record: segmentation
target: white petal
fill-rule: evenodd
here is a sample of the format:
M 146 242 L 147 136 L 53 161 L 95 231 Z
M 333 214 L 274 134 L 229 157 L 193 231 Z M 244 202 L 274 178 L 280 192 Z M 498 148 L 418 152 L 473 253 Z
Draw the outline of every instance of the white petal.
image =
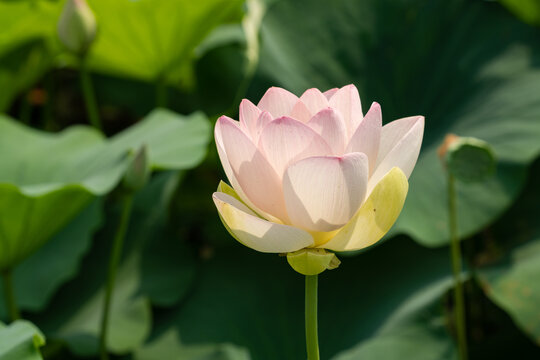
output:
M 271 87 L 273 88 L 268 89 L 257 105 L 258 108 L 263 111 L 267 111 L 271 114 L 273 118 L 284 116 L 290 114 L 294 106 L 298 100 L 297 96 L 284 89 L 276 87 Z
M 366 155 L 361 153 L 353 153 L 340 157 L 313 157 L 301 160 L 291 165 L 285 172 L 283 183 L 283 189 L 288 213 L 292 224 L 310 231 L 321 231 L 326 232 L 338 229 L 347 223 L 354 215 L 362 203 L 365 197 L 368 179 L 368 163 Z
M 259 147 L 265 156 L 272 165 L 280 178 L 287 167 L 292 163 L 305 157 L 331 155 L 332 151 L 330 147 L 322 138 L 322 137 L 304 123 L 288 117 L 282 117 L 272 121 L 264 128 L 259 140 Z
M 273 168 L 244 132 L 234 122 L 227 118 L 221 117 L 215 127 L 220 129 L 224 151 L 229 164 L 234 176 L 228 179 L 241 196 L 241 192 L 248 198 L 250 202 L 263 211 L 273 216 L 278 218 L 284 222 L 288 221 L 285 208 L 281 185 L 281 177 L 278 177 Z M 235 186 L 233 179 L 237 182 L 239 189 Z
M 298 250 L 313 245 L 313 239 L 310 234 L 305 231 L 291 226 L 270 222 L 260 218 L 248 208 L 235 198 L 227 194 L 217 192 L 213 194 L 213 199 L 222 220 L 226 227 L 237 240 L 246 246 L 261 252 L 272 253 L 286 253 Z
M 360 152 L 364 153 L 368 156 L 369 162 L 370 174 L 372 174 L 375 168 L 376 164 L 381 135 L 382 121 L 382 117 L 380 105 L 378 103 L 374 102 L 365 116 L 356 129 L 351 138 L 345 152 L 347 153 L 354 152 Z
M 405 201 L 408 189 L 408 185 L 407 178 L 399 168 L 392 168 L 376 186 L 372 193 L 365 201 L 353 218 L 341 229 L 334 236 L 330 241 L 319 246 L 319 247 L 337 251 L 351 251 L 361 249 L 371 245 L 380 240 L 390 229 L 398 217 L 401 211 Z
M 368 187 L 368 193 L 383 178 L 388 171 L 394 167 L 398 167 L 403 171 L 408 179 L 416 163 L 420 150 L 424 128 L 424 116 L 414 116 L 393 121 L 382 128 L 381 137 L 376 167 L 370 179 L 370 183 Z
M 340 113 L 331 108 L 327 108 L 320 111 L 314 116 L 310 120 L 307 125 L 317 132 L 328 144 L 332 149 L 334 155 L 340 155 L 344 153 L 346 142 L 346 126 Z M 355 151 L 347 151 L 350 152 L 357 152 Z
M 336 91 L 329 101 L 331 107 L 340 111 L 345 121 L 349 134 L 353 131 L 363 118 L 360 97 L 357 88 L 352 84 L 343 87 Z
M 253 139 L 257 131 L 257 122 L 259 117 L 261 113 L 261 110 L 247 99 L 243 99 L 240 104 L 239 109 L 239 115 L 240 125 L 251 138 Z
M 312 116 L 316 114 L 321 110 L 328 107 L 329 105 L 327 98 L 316 88 L 312 88 L 305 91 L 300 98 L 300 101 L 302 101 L 310 112 Z

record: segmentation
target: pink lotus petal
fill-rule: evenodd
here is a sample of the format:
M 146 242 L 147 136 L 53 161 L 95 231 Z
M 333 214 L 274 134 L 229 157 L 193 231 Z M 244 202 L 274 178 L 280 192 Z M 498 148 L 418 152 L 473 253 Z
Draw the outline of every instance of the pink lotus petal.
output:
M 220 131 L 224 150 L 235 180 L 246 197 L 258 208 L 267 213 L 280 219 L 284 222 L 288 221 L 283 198 L 280 178 L 266 159 L 243 131 L 232 121 L 229 118 L 221 117 L 215 127 Z M 233 187 L 238 192 L 231 178 L 229 178 Z
M 361 103 L 357 88 L 352 84 L 343 87 L 336 91 L 329 101 L 331 107 L 341 112 L 350 135 L 363 118 Z
M 345 151 L 346 153 L 355 152 L 360 152 L 364 153 L 368 156 L 369 162 L 370 174 L 372 174 L 375 169 L 380 140 L 382 124 L 382 115 L 380 106 L 378 103 L 374 102 L 365 116 L 358 126 L 353 134 Z
M 282 117 L 274 120 L 267 125 L 263 130 L 260 137 L 258 147 L 271 164 L 280 178 L 287 167 L 292 163 L 305 157 L 331 155 L 332 151 L 330 147 L 323 138 L 307 125 L 289 117 Z
M 305 104 L 300 100 L 298 100 L 298 101 L 293 108 L 291 112 L 290 117 L 291 117 L 299 121 L 306 123 L 309 121 L 312 116 L 311 112 L 310 112 Z
M 271 114 L 273 118 L 284 116 L 290 114 L 294 106 L 298 100 L 298 97 L 288 91 L 278 87 L 272 87 L 266 91 L 266 92 L 259 102 L 257 106 L 261 111 L 267 111 Z
M 319 231 L 326 232 L 338 229 L 347 223 L 354 215 L 364 200 L 368 181 L 368 164 L 367 155 L 360 153 L 353 153 L 338 157 L 312 157 L 301 160 L 288 167 L 284 175 L 283 188 L 288 215 L 293 225 L 312 231 Z
M 225 193 L 217 192 L 213 194 L 213 199 L 223 221 L 236 239 L 242 244 L 260 252 L 273 253 L 285 253 L 295 251 L 313 245 L 313 239 L 310 234 L 300 229 L 290 226 L 267 221 L 258 217 L 248 208 L 235 198 Z
M 246 99 L 243 99 L 240 104 L 239 111 L 239 115 L 240 125 L 246 133 L 250 135 L 253 139 L 257 131 L 257 122 L 259 117 L 262 111 L 250 101 Z
M 312 88 L 305 91 L 300 98 L 300 99 L 306 106 L 312 116 L 316 114 L 321 110 L 328 107 L 329 105 L 327 98 L 316 88 Z
M 334 155 L 340 155 L 344 153 L 347 139 L 347 133 L 344 121 L 340 114 L 331 108 L 327 108 L 320 111 L 314 116 L 310 120 L 307 125 L 317 132 L 328 144 L 332 149 Z
M 328 90 L 323 93 L 328 100 L 330 100 L 330 98 L 340 89 L 336 88 L 333 88 Z
M 414 116 L 393 121 L 383 127 L 381 131 L 381 137 L 375 170 L 371 176 L 368 191 L 371 191 L 374 187 L 384 176 L 389 171 L 394 167 L 399 167 L 408 179 L 417 161 L 421 146 L 424 128 L 424 116 Z

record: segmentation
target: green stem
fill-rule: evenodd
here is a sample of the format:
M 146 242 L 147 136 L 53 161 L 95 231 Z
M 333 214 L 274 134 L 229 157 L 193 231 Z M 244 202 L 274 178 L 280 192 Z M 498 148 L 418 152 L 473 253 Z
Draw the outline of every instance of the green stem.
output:
M 9 316 L 11 321 L 16 321 L 14 320 L 20 319 L 20 313 L 17 306 L 14 293 L 14 289 L 12 275 L 12 269 L 7 269 L 2 272 L 4 293 L 5 295 L 5 301 Z
M 87 114 L 91 125 L 102 132 L 102 127 L 99 115 L 99 111 L 96 100 L 92 81 L 90 73 L 89 74 L 86 58 L 83 56 L 81 60 L 80 72 L 81 86 L 85 103 Z
M 165 79 L 161 77 L 157 80 L 156 85 L 156 107 L 163 107 L 163 108 L 167 107 L 168 101 L 167 85 Z
M 318 275 L 306 276 L 305 289 L 305 320 L 306 336 L 307 358 L 309 360 L 320 360 L 319 354 L 317 320 L 317 299 Z
M 133 194 L 129 194 L 123 199 L 121 216 L 119 224 L 113 240 L 113 246 L 109 263 L 108 274 L 106 286 L 102 317 L 100 339 L 100 356 L 101 360 L 108 360 L 107 345 L 107 336 L 111 302 L 113 294 L 116 271 L 121 257 L 123 244 L 131 213 L 133 200 Z
M 454 295 L 455 317 L 459 356 L 459 360 L 467 360 L 468 355 L 467 348 L 466 326 L 465 309 L 463 286 L 461 278 L 462 267 L 462 263 L 459 236 L 458 236 L 457 213 L 456 201 L 455 180 L 451 174 L 448 174 L 448 198 L 449 224 L 451 247 L 451 257 L 454 280 Z

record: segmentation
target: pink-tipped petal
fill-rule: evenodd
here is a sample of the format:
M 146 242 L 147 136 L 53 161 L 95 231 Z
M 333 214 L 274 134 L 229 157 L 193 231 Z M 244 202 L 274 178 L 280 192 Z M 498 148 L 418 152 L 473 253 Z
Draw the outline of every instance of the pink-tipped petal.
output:
M 242 192 L 257 208 L 278 218 L 284 222 L 288 221 L 282 193 L 281 180 L 277 175 L 272 167 L 261 153 L 244 132 L 234 122 L 225 117 L 221 117 L 216 125 L 219 129 L 221 133 L 223 148 L 235 180 Z M 234 182 L 230 179 L 234 189 L 239 190 L 234 186 Z
M 347 132 L 344 121 L 340 113 L 331 108 L 327 108 L 320 111 L 314 116 L 310 120 L 307 125 L 317 132 L 328 144 L 332 149 L 334 155 L 339 155 L 343 154 L 345 149 L 347 136 Z M 347 152 L 353 152 L 352 150 Z
M 382 115 L 380 106 L 378 103 L 374 102 L 367 113 L 354 132 L 345 151 L 346 153 L 355 152 L 360 152 L 364 153 L 368 156 L 369 162 L 370 174 L 372 174 L 375 168 L 379 148 L 382 124 Z
M 298 101 L 293 108 L 291 112 L 290 117 L 302 122 L 307 123 L 310 119 L 312 115 L 311 113 L 306 106 L 301 100 L 298 100 Z
M 235 198 L 225 193 L 217 192 L 213 194 L 213 199 L 222 220 L 226 227 L 237 240 L 244 245 L 260 252 L 273 253 L 286 253 L 298 250 L 313 245 L 314 241 L 311 235 L 305 231 L 294 227 L 281 224 L 274 223 L 260 218 L 248 208 Z
M 239 117 L 240 125 L 246 132 L 248 134 L 253 138 L 257 131 L 257 122 L 259 117 L 262 111 L 250 101 L 246 99 L 243 99 L 240 104 L 239 111 Z
M 280 178 L 287 167 L 292 163 L 306 157 L 331 155 L 332 151 L 330 147 L 323 138 L 307 125 L 294 119 L 287 117 L 281 117 L 270 122 L 263 130 L 260 137 L 258 146 L 273 167 Z
M 384 126 L 381 131 L 381 137 L 376 167 L 370 179 L 370 183 L 367 191 L 371 191 L 375 186 L 384 176 L 389 171 L 394 167 L 399 167 L 403 172 L 407 178 L 410 176 L 418 158 L 422 141 L 424 126 L 424 116 L 415 116 L 396 120 Z
M 284 116 L 290 114 L 294 106 L 298 100 L 297 96 L 284 89 L 277 87 L 272 87 L 266 91 L 266 92 L 259 102 L 257 106 L 261 111 L 267 111 L 271 114 L 273 118 Z
M 273 119 L 270 113 L 266 111 L 263 111 L 259 116 L 257 122 L 257 123 L 254 134 L 253 133 L 252 139 L 254 144 L 257 144 L 261 135 L 262 131 L 266 125 L 270 123 Z
M 357 88 L 352 84 L 343 87 L 336 91 L 329 101 L 331 107 L 340 111 L 345 121 L 345 122 L 350 135 L 363 118 L 361 103 Z
M 340 89 L 336 88 L 333 88 L 328 90 L 323 93 L 325 97 L 329 100 L 330 100 L 330 98 Z
M 327 98 L 316 88 L 312 88 L 307 90 L 301 95 L 300 99 L 306 106 L 309 111 L 310 111 L 311 115 L 315 115 L 321 110 L 328 107 L 329 105 Z
M 288 213 L 292 224 L 310 231 L 326 232 L 338 229 L 344 225 L 353 217 L 365 198 L 368 180 L 368 164 L 367 155 L 360 153 L 354 153 L 339 157 L 313 157 L 301 160 L 288 167 L 284 175 L 283 188 Z

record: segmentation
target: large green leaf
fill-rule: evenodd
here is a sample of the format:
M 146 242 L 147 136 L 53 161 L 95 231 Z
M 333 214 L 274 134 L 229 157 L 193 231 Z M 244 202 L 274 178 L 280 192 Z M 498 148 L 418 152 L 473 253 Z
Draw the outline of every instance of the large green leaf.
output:
M 110 351 L 119 354 L 127 353 L 137 348 L 143 343 L 150 331 L 152 319 L 149 299 L 141 289 L 141 260 L 147 253 L 143 249 L 143 243 L 161 235 L 161 231 L 170 200 L 178 183 L 178 174 L 174 172 L 167 172 L 158 175 L 143 189 L 136 195 L 132 216 L 126 238 L 126 244 L 123 259 L 118 270 L 111 311 L 108 345 Z M 51 340 L 65 341 L 72 352 L 81 356 L 92 356 L 97 354 L 107 266 L 110 254 L 111 240 L 118 223 L 118 209 L 109 209 L 106 226 L 96 239 L 93 247 L 82 264 L 83 271 L 58 292 L 45 312 L 36 315 L 35 320 Z
M 2 23 L 2 32 L 0 32 L 0 55 L 1 55 L 31 40 L 40 39 L 47 40 L 47 42 L 52 43 L 56 36 L 56 22 L 60 12 L 60 7 L 58 1 L 38 0 L 26 0 L 14 1 L 4 0 L 0 2 L 0 23 Z
M 509 313 L 515 322 L 536 344 L 540 346 L 540 313 L 538 306 L 540 299 L 540 287 L 537 282 L 540 275 L 540 239 L 537 239 L 512 251 L 509 257 L 495 266 L 488 267 L 481 270 L 479 276 L 485 292 L 495 303 Z
M 93 234 L 102 223 L 101 201 L 94 201 L 72 221 L 40 249 L 25 260 L 14 270 L 14 278 L 15 296 L 18 306 L 23 310 L 38 311 L 43 309 L 58 287 L 75 276 L 79 268 L 79 264 L 83 255 L 89 250 Z M 0 296 L 0 315 L 5 310 L 4 299 Z
M 505 6 L 514 13 L 525 22 L 539 26 L 540 26 L 540 2 L 536 0 L 498 0 Z
M 238 244 L 229 247 L 214 249 L 214 256 L 204 263 L 198 275 L 199 280 L 191 295 L 183 301 L 183 306 L 174 312 L 163 315 L 155 329 L 162 334 L 177 328 L 184 345 L 189 346 L 212 343 L 231 343 L 247 348 L 254 359 L 305 359 L 304 316 L 304 279 L 290 268 L 285 258 L 274 255 L 257 253 Z M 339 352 L 372 338 L 387 323 L 386 319 L 393 314 L 398 319 L 398 308 L 402 306 L 407 309 L 409 305 L 404 305 L 417 291 L 421 292 L 430 284 L 448 276 L 448 261 L 446 251 L 425 249 L 402 237 L 401 240 L 388 242 L 366 253 L 353 258 L 343 258 L 340 268 L 319 275 L 319 330 L 321 358 L 327 359 Z M 427 329 L 426 333 L 435 329 L 432 339 L 451 347 L 451 338 L 445 333 L 443 320 L 439 325 Z M 434 320 L 441 321 L 441 308 Z M 228 236 L 223 228 L 220 236 Z M 427 334 L 423 339 L 430 339 Z
M 223 22 L 238 21 L 242 15 L 242 0 L 209 0 L 202 2 L 195 2 L 188 0 L 142 0 L 138 1 L 122 0 L 114 1 L 96 0 L 91 2 L 91 6 L 95 13 L 99 28 L 99 35 L 91 49 L 89 59 L 91 66 L 97 71 L 120 76 L 131 77 L 151 82 L 162 81 L 177 84 L 191 77 L 191 65 L 195 49 L 212 29 Z
M 245 349 L 229 344 L 212 344 L 188 346 L 182 344 L 176 331 L 173 329 L 165 333 L 157 339 L 147 344 L 143 347 L 137 350 L 135 354 L 135 360 L 149 360 L 172 359 L 199 360 L 250 360 L 249 354 Z
M 19 320 L 8 326 L 6 326 L 0 323 L 0 359 L 5 360 L 43 360 L 39 348 L 45 344 L 45 339 L 42 333 L 31 323 L 27 321 Z
M 514 199 L 522 186 L 524 168 L 540 151 L 540 70 L 540 31 L 520 22 L 497 3 L 477 1 L 371 0 L 301 1 L 276 1 L 269 9 L 263 22 L 260 66 L 249 96 L 254 101 L 271 85 L 283 86 L 299 94 L 308 87 L 326 89 L 354 82 L 359 88 L 365 111 L 373 100 L 381 104 L 385 121 L 417 114 L 426 115 L 425 134 L 421 156 L 411 178 L 409 194 L 404 210 L 395 227 L 395 232 L 406 232 L 425 245 L 434 247 L 448 242 L 444 172 L 435 151 L 448 131 L 464 136 L 474 136 L 487 141 L 492 145 L 499 162 L 497 175 L 485 183 L 459 187 L 459 223 L 461 236 L 471 235 L 495 219 Z
M 64 226 L 96 196 L 107 193 L 118 183 L 130 158 L 127 152 L 132 152 L 144 144 L 148 147 L 150 166 L 155 169 L 184 169 L 198 164 L 204 156 L 209 138 L 209 125 L 205 117 L 199 113 L 184 117 L 166 110 L 155 110 L 141 122 L 108 140 L 90 127 L 77 126 L 56 134 L 40 132 L 23 126 L 9 119 L 0 117 L 0 173 L 0 268 L 12 267 L 24 259 Z
M 351 349 L 341 353 L 333 359 L 338 360 L 369 359 L 391 360 L 406 359 L 431 360 L 455 359 L 457 354 L 455 347 L 448 335 L 446 327 L 446 319 L 443 310 L 441 299 L 446 290 L 450 288 L 452 284 L 451 279 L 443 279 L 419 291 L 406 301 L 387 319 L 382 327 L 374 336 Z
M 521 197 L 503 217 L 495 224 L 492 230 L 493 236 L 492 243 L 498 244 L 499 251 L 502 256 L 498 262 L 480 268 L 478 272 L 478 279 L 488 297 L 508 313 L 520 329 L 529 336 L 532 341 L 540 346 L 540 310 L 538 306 L 540 299 L 540 285 L 538 281 L 540 274 L 540 225 L 537 218 L 540 213 L 540 190 L 538 186 L 540 179 L 540 161 L 536 161 L 532 168 L 528 183 Z

